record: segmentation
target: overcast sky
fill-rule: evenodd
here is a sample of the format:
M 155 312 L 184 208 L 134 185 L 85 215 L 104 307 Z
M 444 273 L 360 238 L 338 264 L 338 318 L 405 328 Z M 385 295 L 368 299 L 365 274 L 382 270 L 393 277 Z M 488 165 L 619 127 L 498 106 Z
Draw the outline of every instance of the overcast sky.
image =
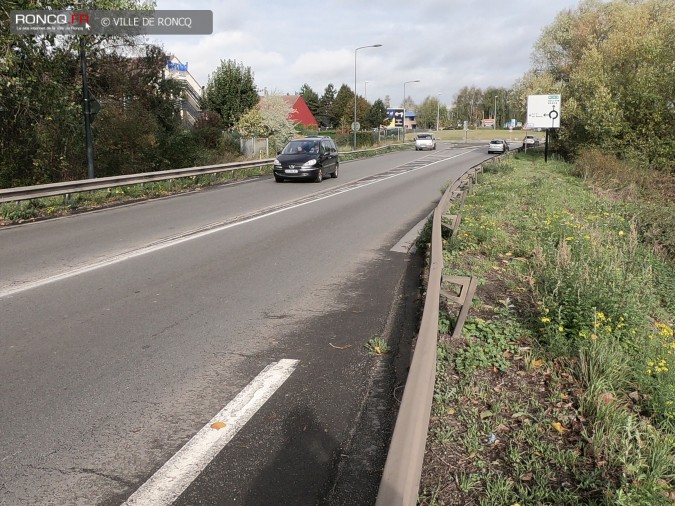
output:
M 151 37 L 189 67 L 189 71 L 203 86 L 222 60 L 234 59 L 251 68 L 258 89 L 294 94 L 307 82 L 320 96 L 330 82 L 338 88 L 344 83 L 354 88 L 355 48 L 375 44 L 383 47 L 358 50 L 356 59 L 357 91 L 371 102 L 389 94 L 392 106 L 399 106 L 403 97 L 403 82 L 420 79 L 419 83 L 406 84 L 405 91 L 419 104 L 427 96 L 439 95 L 442 103 L 450 104 L 458 90 L 464 86 L 510 86 L 529 69 L 532 47 L 544 27 L 551 24 L 560 11 L 576 7 L 580 0 L 292 0 L 201 0 L 197 2 L 185 0 L 157 0 L 156 9 L 209 9 L 214 13 L 214 34 L 198 36 L 157 36 Z

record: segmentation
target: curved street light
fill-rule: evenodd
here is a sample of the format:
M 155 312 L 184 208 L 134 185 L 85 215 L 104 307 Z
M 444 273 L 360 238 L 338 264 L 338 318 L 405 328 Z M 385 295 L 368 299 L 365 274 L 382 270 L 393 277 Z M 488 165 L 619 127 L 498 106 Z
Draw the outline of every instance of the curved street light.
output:
M 354 146 L 354 151 L 356 148 L 356 133 L 357 111 L 357 68 L 356 64 L 357 58 L 357 54 L 358 50 L 366 48 L 374 48 L 381 47 L 383 44 L 373 44 L 375 45 L 362 46 L 355 49 L 354 68 L 354 119 L 353 126 L 354 134 L 353 138 Z
M 406 91 L 405 93 L 406 84 L 420 82 L 420 80 L 410 80 L 412 81 L 407 81 L 403 83 L 403 142 L 405 142 L 406 129 L 405 124 L 405 109 Z

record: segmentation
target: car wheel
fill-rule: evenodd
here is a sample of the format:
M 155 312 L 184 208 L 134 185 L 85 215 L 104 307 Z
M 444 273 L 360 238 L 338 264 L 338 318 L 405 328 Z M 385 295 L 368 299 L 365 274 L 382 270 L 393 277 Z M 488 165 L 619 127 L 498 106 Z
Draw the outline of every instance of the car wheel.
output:
M 274 178 L 277 183 L 281 183 L 284 182 L 284 178 L 276 175 L 274 175 Z
M 336 163 L 334 172 L 333 172 L 330 174 L 332 178 L 338 178 L 339 163 Z
M 319 168 L 315 177 L 314 182 L 317 183 L 321 183 L 323 179 L 323 172 L 321 168 Z

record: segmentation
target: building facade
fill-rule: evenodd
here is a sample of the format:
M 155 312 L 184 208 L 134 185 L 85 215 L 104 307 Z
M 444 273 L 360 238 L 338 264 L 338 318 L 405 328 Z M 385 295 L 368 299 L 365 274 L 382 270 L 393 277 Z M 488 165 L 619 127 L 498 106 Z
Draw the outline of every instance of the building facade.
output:
M 203 89 L 188 70 L 188 62 L 183 63 L 173 54 L 168 60 L 165 67 L 164 74 L 166 78 L 176 79 L 184 84 L 184 89 L 182 95 L 178 100 L 180 100 L 180 109 L 181 117 L 186 124 L 193 125 L 200 116 L 201 111 L 200 106 L 200 101 L 203 91 Z

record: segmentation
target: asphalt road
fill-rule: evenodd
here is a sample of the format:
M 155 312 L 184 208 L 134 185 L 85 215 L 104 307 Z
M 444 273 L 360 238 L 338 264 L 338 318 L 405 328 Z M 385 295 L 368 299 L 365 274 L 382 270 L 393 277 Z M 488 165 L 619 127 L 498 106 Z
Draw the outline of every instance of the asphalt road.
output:
M 395 409 L 392 394 L 415 330 L 416 294 L 420 263 L 413 255 L 390 251 L 400 238 L 433 209 L 441 194 L 441 187 L 488 156 L 483 148 L 442 149 L 432 152 L 404 152 L 341 164 L 340 177 L 315 183 L 276 183 L 269 177 L 178 196 L 45 221 L 0 229 L 0 504 L 122 504 L 268 365 L 287 359 L 297 361 L 293 372 L 179 497 L 175 504 L 369 504 L 375 496 Z M 393 351 L 385 359 L 371 357 L 363 345 L 374 336 L 388 339 Z

